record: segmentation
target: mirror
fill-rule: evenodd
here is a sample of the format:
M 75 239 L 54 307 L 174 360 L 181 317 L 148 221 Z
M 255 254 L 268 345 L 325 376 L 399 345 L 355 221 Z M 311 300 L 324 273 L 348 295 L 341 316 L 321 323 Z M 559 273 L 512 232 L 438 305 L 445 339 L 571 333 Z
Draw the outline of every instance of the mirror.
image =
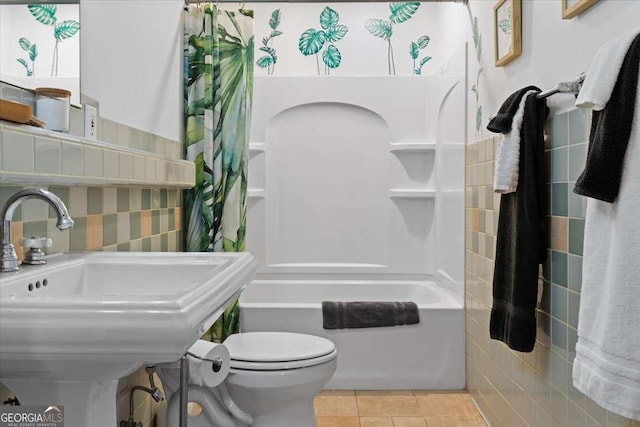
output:
M 80 17 L 79 4 L 24 3 L 0 1 L 0 80 L 23 88 L 34 89 L 38 87 L 62 88 L 71 91 L 71 104 L 80 105 Z

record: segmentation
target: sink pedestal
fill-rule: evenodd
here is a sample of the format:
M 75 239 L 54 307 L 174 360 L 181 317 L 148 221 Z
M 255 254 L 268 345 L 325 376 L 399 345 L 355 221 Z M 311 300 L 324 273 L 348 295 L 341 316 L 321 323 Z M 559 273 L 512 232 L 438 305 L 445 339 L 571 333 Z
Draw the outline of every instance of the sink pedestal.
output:
M 60 381 L 31 379 L 27 380 L 8 378 L 2 380 L 16 395 L 22 405 L 53 405 L 64 406 L 64 427 L 112 427 L 117 426 L 116 400 L 118 380 L 98 381 Z

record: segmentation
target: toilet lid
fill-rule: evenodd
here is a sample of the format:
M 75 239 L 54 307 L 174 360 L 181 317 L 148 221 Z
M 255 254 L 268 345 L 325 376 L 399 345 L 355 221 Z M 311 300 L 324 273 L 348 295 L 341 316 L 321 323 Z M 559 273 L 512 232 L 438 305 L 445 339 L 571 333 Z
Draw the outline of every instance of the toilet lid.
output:
M 329 356 L 335 357 L 335 345 L 329 340 L 315 336 L 295 333 L 275 332 L 248 332 L 229 336 L 224 342 L 230 353 L 233 367 L 243 363 L 235 362 L 249 362 L 253 365 L 262 363 L 271 364 L 285 362 L 294 362 L 313 361 L 312 365 L 323 362 L 314 359 L 325 359 Z M 308 363 L 302 363 L 309 367 Z

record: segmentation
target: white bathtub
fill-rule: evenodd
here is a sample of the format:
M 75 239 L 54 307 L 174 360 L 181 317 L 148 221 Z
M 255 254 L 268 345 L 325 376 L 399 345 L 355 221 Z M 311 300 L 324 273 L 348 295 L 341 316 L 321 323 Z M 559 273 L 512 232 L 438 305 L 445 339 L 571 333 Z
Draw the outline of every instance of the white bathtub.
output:
M 243 331 L 289 331 L 321 336 L 332 340 L 338 348 L 338 362 L 337 371 L 325 388 L 332 389 L 462 389 L 465 385 L 464 309 L 461 297 L 430 281 L 265 280 L 254 280 L 240 297 L 241 315 L 241 327 Z M 323 330 L 321 301 L 415 301 L 419 307 L 420 323 L 416 325 L 359 329 Z

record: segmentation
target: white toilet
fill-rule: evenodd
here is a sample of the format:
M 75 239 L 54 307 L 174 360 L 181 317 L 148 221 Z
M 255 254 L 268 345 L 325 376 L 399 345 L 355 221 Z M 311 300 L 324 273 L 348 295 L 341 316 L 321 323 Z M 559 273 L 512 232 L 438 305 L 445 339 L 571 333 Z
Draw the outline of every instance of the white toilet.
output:
M 231 360 L 230 373 L 222 385 L 213 389 L 196 386 L 189 386 L 189 402 L 199 404 L 203 410 L 196 415 L 189 414 L 188 427 L 248 426 L 247 418 L 252 419 L 251 427 L 316 427 L 312 401 L 335 372 L 337 351 L 333 343 L 325 338 L 301 334 L 277 332 L 250 332 L 232 335 L 223 343 L 229 350 Z M 167 427 L 171 427 L 177 417 L 179 393 L 165 388 L 165 392 L 171 396 L 168 408 Z M 159 375 L 164 384 L 163 372 L 159 370 Z

